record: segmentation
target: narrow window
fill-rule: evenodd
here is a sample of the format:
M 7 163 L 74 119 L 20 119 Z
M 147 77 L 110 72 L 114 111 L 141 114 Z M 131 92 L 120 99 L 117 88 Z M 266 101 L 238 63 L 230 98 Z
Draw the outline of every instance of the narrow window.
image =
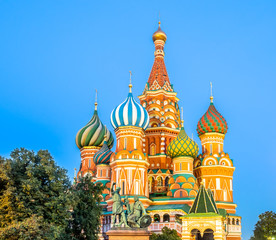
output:
M 224 201 L 227 201 L 227 192 L 228 191 L 224 190 Z
M 123 180 L 122 185 L 122 195 L 125 195 L 125 182 Z
M 216 187 L 219 191 L 220 187 L 220 178 L 216 178 Z
M 91 166 L 91 159 L 89 159 L 89 169 Z
M 127 147 L 127 138 L 124 138 L 124 149 L 128 148 Z
M 221 152 L 220 145 L 219 143 L 218 145 L 218 152 L 220 153 Z
M 210 154 L 212 154 L 213 153 L 212 144 L 210 144 Z
M 139 183 L 140 182 L 136 181 L 135 194 L 138 195 L 139 193 Z
M 102 177 L 102 170 L 100 170 L 100 177 Z
M 230 179 L 230 189 L 232 192 L 233 188 L 232 183 L 232 179 Z
M 180 163 L 180 169 L 178 170 L 182 170 L 182 163 Z
M 134 138 L 134 149 L 138 148 L 136 146 L 136 138 Z

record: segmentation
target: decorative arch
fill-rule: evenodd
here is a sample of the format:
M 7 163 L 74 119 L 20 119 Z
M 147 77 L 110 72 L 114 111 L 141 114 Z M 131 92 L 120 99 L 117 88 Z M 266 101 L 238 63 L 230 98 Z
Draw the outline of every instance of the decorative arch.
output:
M 185 182 L 187 183 L 182 184 L 182 188 L 187 189 L 193 189 L 193 185 L 191 183 Z
M 183 189 L 181 189 L 177 190 L 174 194 L 174 197 L 177 198 L 181 198 L 188 197 L 188 192 L 187 191 Z
M 174 182 L 174 178 L 172 176 L 169 180 L 169 184 L 173 184 Z
M 204 166 L 213 165 L 217 165 L 218 164 L 218 160 L 214 157 L 210 157 L 212 156 L 208 157 L 207 157 L 203 160 L 202 165 Z
M 194 197 L 196 197 L 197 193 L 197 191 L 193 190 L 192 189 L 189 193 L 189 196 Z
M 191 178 L 188 178 L 188 182 L 190 182 L 195 183 L 196 181 L 193 177 L 189 177 Z
M 179 182 L 177 183 L 182 182 L 186 182 L 186 178 L 182 176 L 178 176 L 180 177 L 177 177 L 175 182 Z
M 177 183 L 173 183 L 175 184 L 172 184 L 170 188 L 171 190 L 175 189 L 179 189 L 180 187 L 181 186 Z
M 219 165 L 230 166 L 232 166 L 233 165 L 231 161 L 232 160 L 230 160 L 226 158 L 221 158 L 219 162 Z

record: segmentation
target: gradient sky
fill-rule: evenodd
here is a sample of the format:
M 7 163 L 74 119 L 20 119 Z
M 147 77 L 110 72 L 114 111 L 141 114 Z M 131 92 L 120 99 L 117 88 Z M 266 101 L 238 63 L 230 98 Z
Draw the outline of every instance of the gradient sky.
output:
M 21 147 L 35 150 L 48 149 L 60 165 L 67 169 L 72 179 L 74 170 L 80 166 L 80 153 L 75 144 L 75 136 L 78 130 L 88 122 L 93 114 L 95 89 L 98 89 L 99 115 L 103 123 L 112 129 L 109 118 L 112 109 L 128 96 L 129 69 L 133 71 L 133 92 L 136 97 L 142 93 L 154 60 L 154 47 L 151 37 L 153 32 L 157 29 L 159 11 L 161 16 L 161 26 L 168 36 L 165 48 L 165 60 L 170 80 L 180 99 L 179 105 L 183 107 L 186 132 L 200 143 L 196 133 L 196 123 L 208 108 L 210 92 L 209 81 L 213 82 L 214 105 L 227 120 L 229 128 L 225 141 L 225 150 L 233 158 L 236 169 L 234 175 L 234 201 L 238 204 L 237 213 L 242 216 L 243 239 L 249 239 L 259 214 L 268 210 L 276 211 L 275 149 L 276 121 L 275 95 L 276 83 L 276 1 L 238 1 L 129 1 L 72 1 L 68 0 L 50 1 L 8 1 L 0 0 L 0 129 L 1 135 L 0 154 L 7 157 L 14 148 Z

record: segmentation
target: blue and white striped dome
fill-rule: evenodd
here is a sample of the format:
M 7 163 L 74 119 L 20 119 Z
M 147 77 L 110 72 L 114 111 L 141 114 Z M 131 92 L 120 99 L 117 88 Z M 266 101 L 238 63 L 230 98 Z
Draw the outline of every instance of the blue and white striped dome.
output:
M 115 130 L 117 127 L 126 126 L 134 126 L 143 128 L 145 130 L 147 127 L 149 123 L 149 116 L 147 112 L 140 104 L 135 101 L 131 92 L 129 92 L 127 99 L 113 110 L 111 114 L 111 123 Z

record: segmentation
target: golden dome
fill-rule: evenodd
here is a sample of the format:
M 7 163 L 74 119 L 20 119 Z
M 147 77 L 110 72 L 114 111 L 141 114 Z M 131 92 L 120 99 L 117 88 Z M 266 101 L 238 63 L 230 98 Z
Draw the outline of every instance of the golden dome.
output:
M 154 43 L 156 40 L 164 40 L 162 41 L 166 42 L 167 37 L 165 33 L 161 30 L 160 26 L 160 22 L 159 21 L 159 26 L 157 31 L 154 33 L 152 37 Z

